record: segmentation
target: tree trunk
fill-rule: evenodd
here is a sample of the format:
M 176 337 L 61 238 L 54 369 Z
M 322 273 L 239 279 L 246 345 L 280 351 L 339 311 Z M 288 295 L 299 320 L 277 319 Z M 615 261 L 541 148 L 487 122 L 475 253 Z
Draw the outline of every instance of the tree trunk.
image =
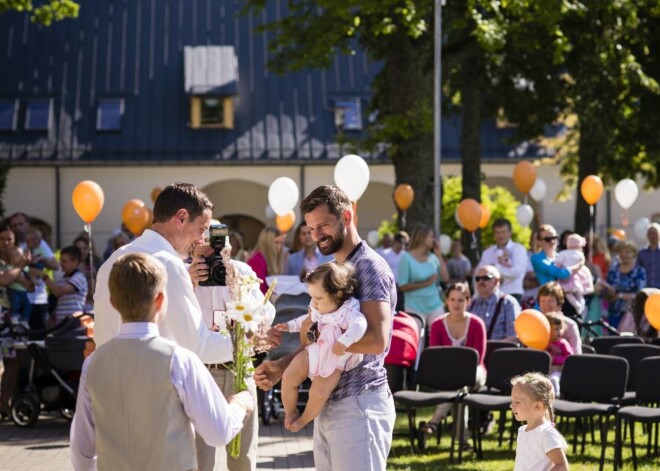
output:
M 481 203 L 480 187 L 481 183 L 481 157 L 480 153 L 481 109 L 480 79 L 482 71 L 480 58 L 475 46 L 471 46 L 467 51 L 465 58 L 462 62 L 461 109 L 462 125 L 461 141 L 462 157 L 462 198 L 472 198 Z M 463 231 L 463 240 L 466 255 L 475 265 L 479 259 L 479 247 L 480 235 L 479 230 L 473 235 Z
M 574 226 L 575 233 L 584 235 L 589 233 L 590 226 L 593 222 L 591 218 L 589 206 L 582 196 L 580 186 L 585 177 L 598 174 L 599 165 L 598 161 L 600 152 L 600 143 L 594 140 L 595 133 L 591 131 L 588 117 L 579 117 L 580 126 L 580 134 L 578 172 L 577 193 Z M 596 215 L 594 206 L 594 220 Z

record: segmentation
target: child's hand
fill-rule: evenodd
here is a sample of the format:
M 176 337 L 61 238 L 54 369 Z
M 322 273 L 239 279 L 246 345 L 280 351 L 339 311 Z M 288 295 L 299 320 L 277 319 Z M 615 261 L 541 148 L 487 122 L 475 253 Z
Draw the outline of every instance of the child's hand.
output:
M 346 353 L 346 351 L 347 347 L 342 343 L 338 341 L 334 343 L 333 348 L 332 350 L 334 355 L 340 356 Z
M 288 332 L 289 330 L 288 324 L 286 323 L 279 323 L 275 325 L 275 329 L 279 331 Z

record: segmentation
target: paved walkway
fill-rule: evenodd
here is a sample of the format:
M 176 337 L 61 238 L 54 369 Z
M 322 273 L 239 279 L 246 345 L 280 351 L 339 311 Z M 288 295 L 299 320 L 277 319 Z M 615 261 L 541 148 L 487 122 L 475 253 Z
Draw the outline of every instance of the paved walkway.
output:
M 36 426 L 30 429 L 22 429 L 7 421 L 0 422 L 0 471 L 68 471 L 72 469 L 68 459 L 69 447 L 69 422 L 55 414 L 42 414 Z M 276 421 L 268 426 L 260 425 L 260 435 L 258 468 L 269 470 L 313 470 L 312 445 L 312 424 L 296 435 L 283 429 L 281 421 Z

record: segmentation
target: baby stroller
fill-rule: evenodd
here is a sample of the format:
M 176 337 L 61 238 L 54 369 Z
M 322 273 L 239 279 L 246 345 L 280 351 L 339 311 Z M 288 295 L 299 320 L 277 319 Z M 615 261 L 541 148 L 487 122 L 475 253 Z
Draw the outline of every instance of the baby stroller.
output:
M 47 411 L 59 410 L 65 418 L 72 419 L 75 407 L 78 387 L 83 361 L 94 350 L 93 333 L 93 315 L 79 313 L 64 319 L 51 330 L 44 332 L 43 340 L 33 340 L 32 332 L 28 337 L 14 343 L 21 372 L 18 385 L 11 402 L 11 414 L 13 422 L 20 427 L 31 427 L 35 425 L 42 410 Z
M 288 276 L 279 276 L 277 288 L 278 296 L 275 302 L 276 313 L 273 325 L 286 322 L 306 314 L 310 301 L 310 297 L 306 291 L 306 286 L 298 280 L 298 277 Z M 263 425 L 269 425 L 272 419 L 278 419 L 282 416 L 283 410 L 281 399 L 281 386 L 279 382 L 271 390 L 264 392 L 261 398 L 261 417 Z M 295 352 L 300 344 L 300 338 L 298 333 L 282 332 L 282 343 L 276 348 L 269 351 L 266 357 L 267 360 L 275 360 Z M 308 378 L 299 388 L 299 399 L 298 406 L 304 408 L 311 382 Z

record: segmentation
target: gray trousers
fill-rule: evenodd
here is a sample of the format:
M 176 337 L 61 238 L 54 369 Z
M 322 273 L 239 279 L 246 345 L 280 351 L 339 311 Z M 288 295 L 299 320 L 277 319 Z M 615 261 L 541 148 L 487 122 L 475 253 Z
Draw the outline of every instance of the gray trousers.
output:
M 206 444 L 201 436 L 196 435 L 196 447 L 198 466 L 199 471 L 227 470 L 232 471 L 257 471 L 257 450 L 259 415 L 255 406 L 255 411 L 245 418 L 241 436 L 241 448 L 239 456 L 235 458 L 230 457 L 225 447 L 214 448 Z M 233 382 L 233 374 L 225 369 L 211 369 L 210 371 L 225 398 L 229 398 L 234 393 Z M 256 386 L 253 379 L 249 378 L 247 382 L 249 391 L 253 397 L 256 405 L 258 401 L 257 397 Z
M 326 405 L 320 415 L 315 419 L 314 434 L 314 457 L 316 470 L 325 471 L 346 471 L 350 470 L 375 471 L 385 470 L 387 466 L 387 459 L 391 446 L 395 417 L 394 401 L 388 387 L 381 390 L 343 399 Z

